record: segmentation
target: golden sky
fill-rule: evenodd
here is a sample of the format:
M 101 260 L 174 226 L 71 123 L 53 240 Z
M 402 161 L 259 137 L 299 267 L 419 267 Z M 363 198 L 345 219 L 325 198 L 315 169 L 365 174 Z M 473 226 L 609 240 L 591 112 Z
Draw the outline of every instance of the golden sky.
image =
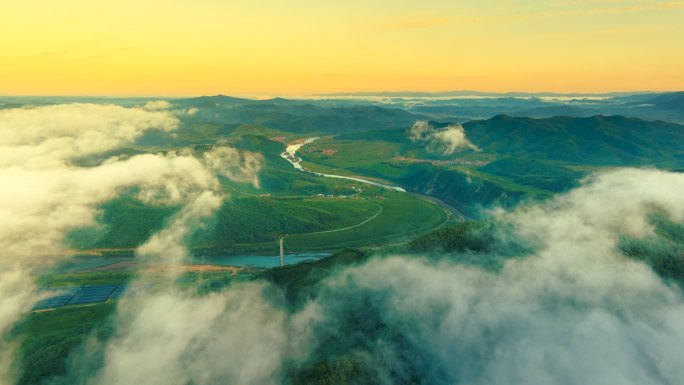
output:
M 669 0 L 518 0 L 363 0 L 330 1 L 322 0 L 3 0 L 0 9 L 0 94 L 99 95 L 195 95 L 220 93 L 238 95 L 297 95 L 333 92 L 379 91 L 443 91 L 450 90 L 592 92 L 642 90 L 684 90 L 684 1 Z

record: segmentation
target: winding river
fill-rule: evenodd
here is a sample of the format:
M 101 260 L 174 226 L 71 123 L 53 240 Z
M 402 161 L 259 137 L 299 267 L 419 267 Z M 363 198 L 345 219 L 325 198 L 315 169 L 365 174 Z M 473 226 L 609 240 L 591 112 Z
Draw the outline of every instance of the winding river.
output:
M 318 176 L 332 178 L 350 180 L 375 186 L 395 191 L 406 192 L 404 188 L 384 184 L 356 177 L 345 176 L 332 174 L 319 173 L 304 169 L 301 164 L 301 158 L 297 157 L 296 152 L 305 145 L 312 143 L 318 139 L 318 137 L 311 137 L 313 138 L 308 138 L 302 142 L 293 144 L 289 144 L 284 152 L 279 155 L 292 164 L 295 169 Z

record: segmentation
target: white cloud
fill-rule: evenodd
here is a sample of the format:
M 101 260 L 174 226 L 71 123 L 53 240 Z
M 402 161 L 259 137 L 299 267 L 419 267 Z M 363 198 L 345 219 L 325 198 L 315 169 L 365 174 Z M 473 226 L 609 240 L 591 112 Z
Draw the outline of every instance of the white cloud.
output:
M 429 150 L 435 152 L 440 152 L 444 155 L 450 155 L 457 151 L 464 149 L 469 149 L 475 151 L 482 151 L 467 139 L 465 131 L 463 127 L 459 125 L 450 125 L 442 129 L 437 129 L 425 121 L 418 121 L 409 129 L 409 135 L 412 141 L 426 142 Z
M 145 104 L 143 108 L 147 110 L 153 111 L 164 110 L 170 109 L 173 106 L 168 101 L 160 100 L 156 100 L 154 101 L 149 101 Z
M 435 263 L 413 257 L 396 257 L 374 260 L 365 265 L 347 270 L 330 282 L 326 297 L 319 299 L 332 328 L 344 312 L 353 307 L 350 303 L 373 303 L 383 325 L 404 337 L 412 351 L 411 360 L 396 359 L 409 347 L 375 340 L 374 361 L 383 355 L 396 358 L 380 362 L 373 361 L 385 374 L 418 372 L 427 383 L 506 384 L 650 384 L 679 383 L 684 373 L 679 361 L 684 354 L 684 301 L 680 289 L 663 281 L 645 264 L 625 258 L 617 249 L 620 236 L 642 237 L 653 232 L 648 219 L 653 210 L 660 210 L 673 221 L 684 221 L 684 175 L 651 170 L 622 170 L 593 176 L 580 188 L 546 202 L 495 214 L 504 229 L 508 223 L 534 250 L 528 256 L 509 259 L 497 273 L 446 261 Z
M 678 383 L 684 373 L 679 361 L 684 354 L 684 300 L 679 289 L 664 282 L 646 265 L 624 258 L 617 249 L 620 236 L 645 236 L 653 231 L 647 217 L 657 208 L 675 221 L 684 221 L 684 175 L 651 170 L 623 170 L 594 176 L 576 190 L 545 202 L 493 213 L 502 230 L 512 225 L 517 236 L 533 248 L 527 255 L 508 259 L 499 271 L 489 271 L 448 260 L 437 262 L 411 256 L 380 258 L 344 270 L 326 280 L 316 298 L 301 311 L 290 314 L 264 300 L 264 285 L 244 285 L 199 298 L 167 287 L 150 297 L 133 297 L 120 314 L 120 336 L 107 346 L 106 366 L 96 379 L 98 384 L 137 383 L 142 379 L 149 384 L 281 383 L 284 363 L 301 363 L 321 344 L 336 344 L 333 350 L 352 355 L 358 350 L 377 383 L 394 384 L 398 378 L 420 378 L 427 383 L 483 384 L 649 384 Z M 377 331 L 374 319 L 387 330 Z M 150 365 L 134 365 L 144 359 Z
M 259 187 L 258 173 L 263 163 L 263 156 L 260 154 L 241 151 L 228 147 L 217 147 L 203 154 L 205 162 L 209 168 L 218 174 L 226 177 L 232 180 L 252 184 L 256 187 Z
M 134 293 L 119 304 L 118 337 L 109 342 L 105 350 L 105 367 L 91 380 L 92 384 L 122 385 L 143 383 L 151 385 L 220 384 L 280 384 L 282 366 L 287 357 L 295 359 L 301 354 L 299 350 L 311 333 L 310 322 L 316 315 L 308 309 L 293 317 L 264 298 L 266 288 L 265 284 L 239 284 L 228 290 L 201 296 L 181 291 L 172 286 L 156 292 Z
M 178 120 L 168 112 L 153 112 L 140 109 L 105 105 L 74 104 L 0 111 L 0 336 L 4 334 L 35 301 L 32 271 L 39 266 L 49 266 L 66 253 L 64 239 L 71 230 L 95 225 L 100 205 L 135 187 L 138 199 L 151 204 L 166 203 L 185 206 L 169 229 L 160 233 L 148 243 L 147 248 L 158 246 L 164 238 L 184 237 L 192 223 L 208 215 L 221 203 L 221 190 L 214 169 L 228 170 L 224 175 L 258 184 L 256 174 L 260 167 L 258 155 L 217 148 L 210 153 L 223 154 L 215 159 L 197 157 L 190 150 L 179 153 L 136 155 L 124 160 L 112 158 L 92 167 L 75 166 L 71 161 L 83 156 L 96 155 L 129 144 L 149 130 L 156 129 L 170 131 L 178 127 Z M 9 383 L 9 361 L 5 358 L 0 369 L 0 383 Z M 0 350 L 8 357 L 12 354 L 10 345 L 0 337 Z M 245 165 L 234 164 L 244 161 Z
M 207 190 L 193 198 L 173 219 L 168 226 L 152 236 L 148 241 L 136 250 L 137 255 L 150 259 L 161 261 L 168 264 L 175 265 L 183 263 L 189 255 L 185 242 L 192 232 L 198 228 L 201 220 L 213 214 L 220 206 L 222 202 L 221 197 L 211 190 Z
M 55 167 L 75 158 L 101 153 L 117 148 L 126 143 L 131 143 L 146 131 L 153 129 L 168 131 L 176 129 L 179 123 L 178 118 L 167 112 L 154 112 L 111 105 L 81 104 L 69 104 L 22 109 L 12 109 L 0 110 L 0 167 L 18 166 L 22 167 L 41 168 Z

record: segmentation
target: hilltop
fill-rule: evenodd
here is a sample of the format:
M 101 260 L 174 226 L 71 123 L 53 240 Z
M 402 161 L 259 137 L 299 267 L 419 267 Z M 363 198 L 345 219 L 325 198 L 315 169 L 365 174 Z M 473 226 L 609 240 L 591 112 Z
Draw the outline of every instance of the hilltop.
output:
M 684 143 L 684 126 L 677 124 L 660 121 L 649 121 L 621 116 L 594 116 L 585 118 L 571 117 L 557 117 L 538 119 L 500 115 L 490 119 L 467 122 L 463 125 L 471 141 L 486 151 L 511 156 L 520 156 L 541 159 L 567 161 L 575 163 L 597 165 L 629 165 L 646 164 L 667 160 L 684 155 L 681 143 Z

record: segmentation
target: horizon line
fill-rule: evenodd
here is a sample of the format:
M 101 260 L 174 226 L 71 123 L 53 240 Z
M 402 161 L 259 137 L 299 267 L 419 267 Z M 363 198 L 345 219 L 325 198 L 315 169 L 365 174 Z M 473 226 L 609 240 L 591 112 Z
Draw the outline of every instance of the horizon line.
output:
M 0 98 L 90 98 L 113 99 L 165 99 L 175 99 L 222 96 L 249 99 L 261 100 L 283 98 L 343 97 L 348 96 L 377 97 L 421 97 L 440 96 L 444 97 L 453 96 L 579 96 L 613 96 L 647 94 L 662 94 L 684 92 L 684 90 L 644 90 L 622 91 L 588 92 L 557 92 L 553 91 L 543 92 L 519 91 L 508 91 L 496 92 L 472 90 L 432 91 L 416 91 L 407 90 L 403 91 L 380 91 L 336 92 L 297 94 L 280 93 L 276 94 L 244 93 L 240 92 L 233 93 L 199 94 L 179 94 L 175 95 L 153 94 L 140 95 L 102 94 L 0 94 Z

